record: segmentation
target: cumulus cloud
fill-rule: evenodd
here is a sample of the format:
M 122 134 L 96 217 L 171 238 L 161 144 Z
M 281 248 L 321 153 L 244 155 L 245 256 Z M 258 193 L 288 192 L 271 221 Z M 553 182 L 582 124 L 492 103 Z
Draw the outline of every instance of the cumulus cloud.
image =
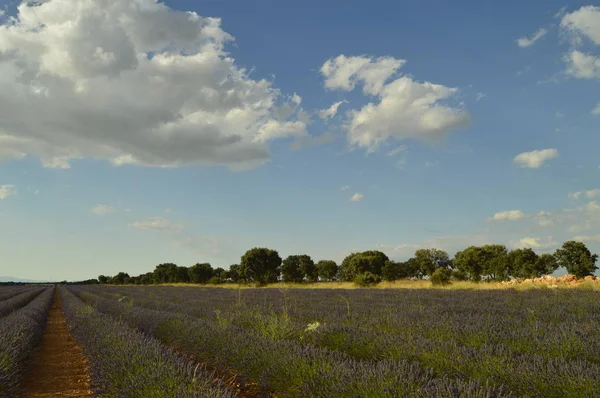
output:
M 551 159 L 555 158 L 559 155 L 557 150 L 553 148 L 550 149 L 536 150 L 529 152 L 525 152 L 518 155 L 514 157 L 513 162 L 517 165 L 521 167 L 530 168 L 538 168 L 542 166 L 545 162 Z
M 565 14 L 562 18 L 560 26 L 563 30 L 577 37 L 583 36 L 586 37 L 596 44 L 600 46 L 600 7 L 596 6 L 584 6 L 579 9 L 571 13 Z
M 184 228 L 183 224 L 174 222 L 166 218 L 160 217 L 154 217 L 150 218 L 139 220 L 129 224 L 130 227 L 141 230 L 147 230 L 168 233 L 178 233 L 183 232 Z
M 499 212 L 494 214 L 491 218 L 492 221 L 506 221 L 504 220 L 512 221 L 521 220 L 527 218 L 527 216 L 520 210 L 506 210 L 508 211 Z
M 333 118 L 337 114 L 339 107 L 343 104 L 349 102 L 344 100 L 345 101 L 342 101 L 336 102 L 329 107 L 329 108 L 321 110 L 318 112 L 318 116 L 322 119 L 324 120 Z
M 574 192 L 568 194 L 569 198 L 577 200 L 584 196 L 588 199 L 591 199 L 600 198 L 600 189 L 595 189 L 591 190 Z
M 600 78 L 600 57 L 585 53 L 577 50 L 572 50 L 569 54 L 565 55 L 564 60 L 567 65 L 566 73 L 574 77 L 584 79 L 589 79 Z
M 596 106 L 591 112 L 591 114 L 596 115 L 600 115 L 600 101 Z
M 399 140 L 413 138 L 425 141 L 439 140 L 449 131 L 468 125 L 470 117 L 467 111 L 444 103 L 456 94 L 458 89 L 428 82 L 418 82 L 407 76 L 401 76 L 389 81 L 407 61 L 388 57 L 375 58 L 363 56 L 348 57 L 343 54 L 325 62 L 321 68 L 321 73 L 325 79 L 324 85 L 328 89 L 351 91 L 360 83 L 364 94 L 376 97 L 378 101 L 369 103 L 360 109 L 351 110 L 344 125 L 350 145 L 365 148 L 372 152 L 382 143 L 391 138 Z
M 582 242 L 586 243 L 587 242 L 600 243 L 600 234 L 596 234 L 598 235 L 593 235 L 575 236 L 573 239 L 573 240 Z
M 6 199 L 7 198 L 16 194 L 16 189 L 14 185 L 4 184 L 6 185 L 0 185 L 0 200 Z
M 222 30 L 220 19 L 203 17 L 192 12 L 176 11 L 154 0 L 139 0 L 133 3 L 126 0 L 48 0 L 37 4 L 21 3 L 16 16 L 3 22 L 0 32 L 0 158 L 6 160 L 31 155 L 40 158 L 46 167 L 69 168 L 70 160 L 89 157 L 108 160 L 115 165 L 129 164 L 168 167 L 191 164 L 208 165 L 225 165 L 235 170 L 254 167 L 269 159 L 268 142 L 274 139 L 305 134 L 305 122 L 291 114 L 288 120 L 278 119 L 274 113 L 283 96 L 266 80 L 253 80 L 223 48 L 235 38 Z M 296 111 L 302 99 L 297 94 L 289 100 Z
M 361 201 L 364 195 L 361 193 L 354 193 L 350 198 L 349 200 L 354 202 L 358 202 Z
M 117 212 L 115 208 L 109 205 L 106 205 L 98 204 L 91 209 L 91 212 L 98 215 L 103 215 L 112 213 Z
M 524 37 L 517 39 L 517 45 L 522 48 L 530 47 L 531 46 L 540 39 L 547 34 L 547 30 L 543 28 L 541 28 L 529 36 Z
M 546 238 L 526 237 L 522 238 L 519 240 L 510 244 L 514 248 L 523 248 L 542 249 L 546 249 L 558 246 L 551 236 Z

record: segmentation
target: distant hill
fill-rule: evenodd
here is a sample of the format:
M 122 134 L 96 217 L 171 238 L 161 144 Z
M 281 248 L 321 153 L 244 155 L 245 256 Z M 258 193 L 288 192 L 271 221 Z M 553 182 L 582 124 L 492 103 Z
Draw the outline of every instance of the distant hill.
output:
M 13 277 L 5 276 L 0 276 L 0 283 L 5 282 L 21 282 L 32 283 L 41 282 L 41 281 L 25 279 Z

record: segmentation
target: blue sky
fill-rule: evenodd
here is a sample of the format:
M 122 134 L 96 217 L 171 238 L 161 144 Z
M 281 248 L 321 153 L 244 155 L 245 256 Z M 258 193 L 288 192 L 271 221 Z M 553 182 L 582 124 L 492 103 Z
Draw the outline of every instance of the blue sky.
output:
M 380 249 L 394 259 L 408 259 L 417 248 L 436 247 L 453 253 L 470 245 L 498 243 L 550 253 L 568 239 L 583 240 L 593 252 L 600 253 L 600 95 L 600 9 L 589 2 L 471 1 L 451 4 L 445 1 L 226 1 L 100 1 L 49 0 L 35 7 L 1 0 L 0 61 L 0 274 L 32 279 L 80 279 L 126 271 L 133 275 L 149 271 L 163 261 L 187 266 L 204 261 L 226 268 L 252 246 L 271 247 L 283 255 L 306 253 L 316 259 L 340 260 L 354 250 Z

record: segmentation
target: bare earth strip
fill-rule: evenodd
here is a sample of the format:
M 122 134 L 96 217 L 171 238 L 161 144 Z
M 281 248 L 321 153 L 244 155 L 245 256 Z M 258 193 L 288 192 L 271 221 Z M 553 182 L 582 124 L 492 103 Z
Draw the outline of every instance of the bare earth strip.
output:
M 83 353 L 82 349 L 75 342 L 73 336 L 69 333 L 65 319 L 61 309 L 61 298 L 56 290 L 52 307 L 50 311 L 41 344 L 34 353 L 24 381 L 24 397 L 92 397 L 91 381 L 89 373 L 88 362 Z

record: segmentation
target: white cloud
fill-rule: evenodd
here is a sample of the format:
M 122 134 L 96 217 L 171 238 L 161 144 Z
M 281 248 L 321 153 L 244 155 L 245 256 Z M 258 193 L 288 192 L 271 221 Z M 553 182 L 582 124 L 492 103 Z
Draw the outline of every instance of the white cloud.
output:
M 577 200 L 583 195 L 584 196 L 588 199 L 591 199 L 600 198 L 600 189 L 594 189 L 592 190 L 582 191 L 570 193 L 568 194 L 569 198 Z
M 552 248 L 558 246 L 558 245 L 551 236 L 544 239 L 540 238 L 532 237 L 526 237 L 522 238 L 518 241 L 509 243 L 512 248 L 524 248 L 541 249 L 545 249 Z
M 354 193 L 350 198 L 349 200 L 355 202 L 361 201 L 364 195 L 361 193 Z
M 578 36 L 585 36 L 596 44 L 600 45 L 600 7 L 594 6 L 584 6 L 577 10 L 563 16 L 560 25 L 560 27 L 571 34 Z
M 591 114 L 596 115 L 600 115 L 600 101 L 596 106 L 591 112 Z
M 399 139 L 414 138 L 426 141 L 438 140 L 450 131 L 467 125 L 470 120 L 469 114 L 463 109 L 452 107 L 442 102 L 449 99 L 457 92 L 457 88 L 451 88 L 428 82 L 419 83 L 404 75 L 387 82 L 406 61 L 387 57 L 374 58 L 366 57 L 348 57 L 341 55 L 325 62 L 320 71 L 325 78 L 325 87 L 329 89 L 352 90 L 359 83 L 363 83 L 363 93 L 377 97 L 380 101 L 369 103 L 359 110 L 348 111 L 348 119 L 344 125 L 350 145 L 366 148 L 370 151 L 376 150 L 379 145 L 390 138 Z
M 524 37 L 520 38 L 516 41 L 519 47 L 524 48 L 529 47 L 539 40 L 540 39 L 547 34 L 547 30 L 543 28 L 540 28 L 540 29 L 531 35 L 527 37 Z
M 268 141 L 304 133 L 304 122 L 289 114 L 290 120 L 277 119 L 275 113 L 282 96 L 268 80 L 253 80 L 224 49 L 224 45 L 235 39 L 222 30 L 220 19 L 202 17 L 192 12 L 176 11 L 154 0 L 138 0 L 133 3 L 127 0 L 48 0 L 31 6 L 25 2 L 19 5 L 16 17 L 4 23 L 0 30 L 0 121 L 0 159 L 14 159 L 29 155 L 38 157 L 46 167 L 69 168 L 71 160 L 81 158 L 105 159 L 116 165 L 129 164 L 168 167 L 191 164 L 208 165 L 225 165 L 236 171 L 257 166 L 269 159 Z M 295 94 L 290 100 L 297 107 L 302 98 Z
M 387 156 L 394 156 L 407 150 L 407 148 L 405 145 L 401 145 L 396 148 L 392 150 L 387 153 Z
M 589 54 L 587 54 L 577 50 L 573 50 L 563 58 L 567 65 L 566 73 L 576 78 L 587 79 L 600 78 L 600 57 Z
M 6 199 L 7 198 L 16 194 L 16 190 L 14 185 L 4 184 L 6 185 L 0 185 L 0 200 Z
M 344 185 L 346 186 L 343 186 L 342 185 L 341 190 L 344 191 L 348 190 L 352 187 L 348 185 Z
M 478 102 L 487 96 L 485 95 L 487 94 L 480 92 L 476 94 L 476 102 Z
M 527 218 L 527 216 L 520 210 L 510 210 L 506 211 L 500 212 L 494 214 L 491 218 L 492 221 L 502 221 L 507 220 L 512 221 L 521 220 Z
M 325 87 L 328 89 L 335 89 L 347 91 L 353 90 L 358 82 L 363 82 L 363 93 L 373 95 L 379 95 L 383 88 L 386 81 L 392 77 L 400 67 L 404 65 L 407 61 L 390 57 L 381 57 L 374 59 L 369 57 L 359 56 L 351 56 L 339 55 L 338 57 L 327 60 L 321 67 L 321 72 L 325 79 Z
M 542 166 L 545 162 L 558 156 L 559 155 L 557 150 L 553 148 L 550 149 L 536 150 L 529 152 L 525 152 L 518 155 L 514 157 L 513 162 L 521 167 L 532 168 L 538 168 Z
M 600 243 L 600 234 L 596 234 L 598 235 L 588 236 L 575 236 L 573 239 L 573 240 L 583 242 L 589 242 Z
M 184 228 L 183 224 L 179 223 L 172 222 L 171 220 L 161 217 L 153 217 L 151 218 L 139 220 L 129 224 L 132 228 L 143 230 L 151 230 L 160 232 L 173 233 L 178 233 L 183 232 Z
M 439 161 L 432 161 L 434 162 L 427 161 L 426 163 L 425 161 L 425 166 L 428 167 L 434 167 L 438 165 L 439 163 Z
M 95 214 L 100 215 L 108 214 L 116 212 L 116 210 L 113 206 L 107 205 L 98 204 L 91 209 L 91 212 Z
M 337 114 L 339 107 L 343 104 L 349 102 L 344 100 L 345 101 L 342 101 L 336 102 L 329 107 L 329 108 L 321 110 L 318 112 L 318 116 L 322 119 L 324 120 L 333 118 Z
M 552 213 L 545 211 L 539 211 L 534 217 L 534 218 L 538 223 L 541 227 L 550 227 L 554 225 L 555 221 L 553 217 Z

